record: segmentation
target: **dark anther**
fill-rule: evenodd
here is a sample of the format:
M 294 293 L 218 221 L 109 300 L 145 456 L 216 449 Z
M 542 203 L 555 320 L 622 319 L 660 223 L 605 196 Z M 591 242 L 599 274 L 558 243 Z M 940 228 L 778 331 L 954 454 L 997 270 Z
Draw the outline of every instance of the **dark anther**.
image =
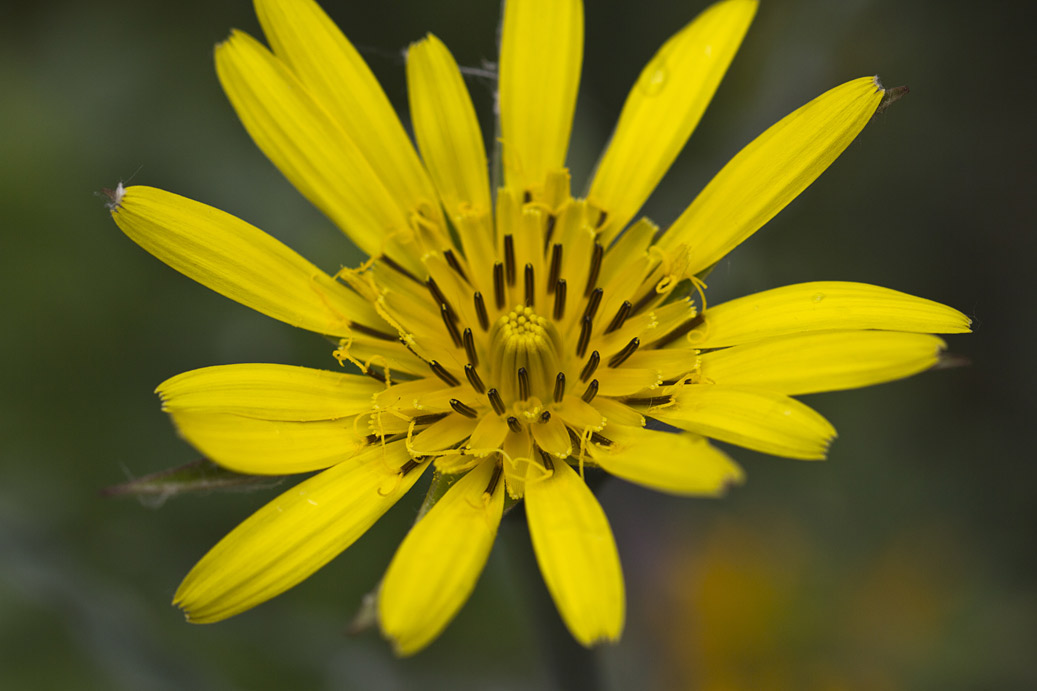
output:
M 620 351 L 611 357 L 608 363 L 608 367 L 613 368 L 617 367 L 630 357 L 638 348 L 640 344 L 640 339 L 635 337 Z
M 424 456 L 407 460 L 399 470 L 400 475 L 406 476 L 410 472 L 419 467 L 424 463 L 427 457 Z
M 531 191 L 525 190 L 523 193 L 523 203 L 526 204 L 530 203 L 533 199 Z
M 380 371 L 373 366 L 368 366 L 364 374 L 383 383 L 387 383 L 387 379 L 384 373 L 384 369 Z
M 500 480 L 502 473 L 502 464 L 499 460 L 495 466 L 489 482 L 486 488 L 485 493 L 492 496 Z
M 703 315 L 697 315 L 671 331 L 652 344 L 652 348 L 662 348 L 683 336 L 704 322 Z
M 420 415 L 412 418 L 412 422 L 417 426 L 429 425 L 438 421 L 446 417 L 449 413 L 432 413 L 430 414 Z
M 597 222 L 596 227 L 600 229 L 604 226 L 608 217 L 608 211 L 602 211 L 600 216 Z
M 431 276 L 426 280 L 426 284 L 437 306 L 448 305 L 446 298 L 439 288 L 435 280 Z
M 590 438 L 591 442 L 605 446 L 610 446 L 614 443 L 609 439 L 597 432 L 592 432 Z
M 661 296 L 656 291 L 654 287 L 650 287 L 646 294 L 636 302 L 631 310 L 631 314 L 635 315 L 639 313 L 657 298 Z
M 517 376 L 519 393 L 519 398 L 524 401 L 528 399 L 530 394 L 530 386 L 528 373 L 525 367 L 520 367 L 517 372 Z
M 557 243 L 553 245 L 552 250 L 547 283 L 547 290 L 549 294 L 553 292 L 560 276 L 562 260 L 562 245 Z
M 378 442 L 383 438 L 378 435 L 374 434 L 369 434 L 364 439 L 365 443 L 369 444 L 373 444 Z
M 669 403 L 673 398 L 669 395 L 662 395 L 664 396 L 650 397 L 643 397 L 637 398 L 635 397 L 624 399 L 624 403 L 630 406 L 647 406 L 649 407 Z
M 593 374 L 600 362 L 600 356 L 597 350 L 594 350 L 588 359 L 581 373 L 580 378 L 582 382 L 587 382 Z
M 514 240 L 513 235 L 509 234 L 504 236 L 504 249 L 506 277 L 508 286 L 514 286 L 516 278 L 516 268 L 515 259 Z
M 467 277 L 453 251 L 448 249 L 444 250 L 443 254 L 449 266 L 463 279 L 467 282 Z
M 474 389 L 480 394 L 485 393 L 485 387 L 474 365 L 470 363 L 465 365 L 465 373 L 468 380 Z
M 459 385 L 459 381 L 449 372 L 444 367 L 438 363 L 438 361 L 433 360 L 429 361 L 429 365 L 432 370 L 443 382 L 452 387 Z
M 556 403 L 560 403 L 563 399 L 565 392 L 565 388 L 566 380 L 564 372 L 557 372 L 553 398 Z
M 554 301 L 553 318 L 557 321 L 563 318 L 565 310 L 567 287 L 566 280 L 563 278 L 558 280 L 554 291 L 555 297 Z
M 603 292 L 602 288 L 595 288 L 591 293 L 588 299 L 583 318 L 593 320 L 602 298 Z
M 526 263 L 524 270 L 524 278 L 525 300 L 526 307 L 535 307 L 535 295 L 534 272 L 534 266 L 530 263 Z
M 454 411 L 462 415 L 473 419 L 477 417 L 478 415 L 476 410 L 466 405 L 457 399 L 450 399 L 449 404 Z
M 495 412 L 499 415 L 503 414 L 505 411 L 505 406 L 496 388 L 491 388 L 487 393 L 488 398 Z
M 550 421 L 551 415 L 550 411 L 546 410 L 540 415 L 539 422 L 544 423 Z
M 589 296 L 592 291 L 596 286 L 601 266 L 604 249 L 602 245 L 596 242 L 593 249 L 587 283 L 584 293 L 585 296 Z
M 383 255 L 378 259 L 387 266 L 408 278 L 418 283 L 421 283 L 421 281 L 395 261 L 386 255 Z
M 544 241 L 544 247 L 545 251 L 549 245 L 554 233 L 556 222 L 556 216 L 550 213 L 547 217 Z
M 584 356 L 590 340 L 592 324 L 592 320 L 588 317 L 584 317 L 581 324 L 581 329 L 578 340 L 577 347 L 577 355 L 582 358 Z
M 582 401 L 589 403 L 594 399 L 597 394 L 599 387 L 599 383 L 597 379 L 593 379 L 582 396 Z
M 469 363 L 475 366 L 479 365 L 477 354 L 475 349 L 474 336 L 471 328 L 466 328 L 463 333 L 462 337 L 463 343 Z
M 501 262 L 495 262 L 493 269 L 493 275 L 495 299 L 495 303 L 498 310 L 503 308 L 505 299 L 505 286 L 504 267 Z
M 624 301 L 618 310 L 616 314 L 604 332 L 606 334 L 608 334 L 619 329 L 630 315 L 632 308 L 632 304 L 628 301 Z
M 462 343 L 461 336 L 450 307 L 446 304 L 441 304 L 441 317 L 453 342 L 456 347 L 461 347 Z
M 508 426 L 511 431 L 517 433 L 522 431 L 522 427 L 517 418 L 513 416 L 509 416 L 507 419 Z
M 485 332 L 489 326 L 488 316 L 483 296 L 481 292 L 475 292 L 473 296 L 474 304 L 480 326 Z
M 374 329 L 358 323 L 352 323 L 350 327 L 353 330 L 380 340 L 391 341 L 396 341 L 399 339 L 399 335 L 394 335 Z

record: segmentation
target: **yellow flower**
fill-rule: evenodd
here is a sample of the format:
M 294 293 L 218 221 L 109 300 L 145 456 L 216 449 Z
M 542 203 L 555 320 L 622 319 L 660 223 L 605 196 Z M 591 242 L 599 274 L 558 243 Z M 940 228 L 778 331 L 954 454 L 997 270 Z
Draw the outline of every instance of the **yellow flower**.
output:
M 463 77 L 447 48 L 432 35 L 410 46 L 407 57 L 409 99 L 419 157 L 378 84 L 352 45 L 311 0 L 255 0 L 271 50 L 239 31 L 215 49 L 218 77 L 247 131 L 283 174 L 372 258 L 361 267 L 328 275 L 264 232 L 219 210 L 155 188 L 119 186 L 110 205 L 117 225 L 136 242 L 175 269 L 232 299 L 284 322 L 338 339 L 335 358 L 356 364 L 362 375 L 269 364 L 222 365 L 183 373 L 157 388 L 181 434 L 215 463 L 251 475 L 321 472 L 285 492 L 226 536 L 190 571 L 174 597 L 191 622 L 213 622 L 240 613 L 294 586 L 349 546 L 408 490 L 430 464 L 455 482 L 410 531 L 388 568 L 377 599 L 380 626 L 400 654 L 412 654 L 432 641 L 464 604 L 486 561 L 507 501 L 524 500 L 533 546 L 546 583 L 569 630 L 584 645 L 620 637 L 624 618 L 624 588 L 617 550 L 606 517 L 582 477 L 586 465 L 665 492 L 712 496 L 743 480 L 742 470 L 708 438 L 791 458 L 822 459 L 836 431 L 825 419 L 791 395 L 864 386 L 921 372 L 937 363 L 944 343 L 932 333 L 968 332 L 969 320 L 954 309 L 895 291 L 859 283 L 823 282 L 786 286 L 704 309 L 701 275 L 802 191 L 847 147 L 888 96 L 874 77 L 850 80 L 796 110 L 742 149 L 663 234 L 646 218 L 630 223 L 698 123 L 757 10 L 755 0 L 726 0 L 713 5 L 664 44 L 635 84 L 584 198 L 572 197 L 565 162 L 581 65 L 583 20 L 580 0 L 510 0 L 505 6 L 500 56 L 498 106 L 504 182 L 492 196 L 483 139 Z

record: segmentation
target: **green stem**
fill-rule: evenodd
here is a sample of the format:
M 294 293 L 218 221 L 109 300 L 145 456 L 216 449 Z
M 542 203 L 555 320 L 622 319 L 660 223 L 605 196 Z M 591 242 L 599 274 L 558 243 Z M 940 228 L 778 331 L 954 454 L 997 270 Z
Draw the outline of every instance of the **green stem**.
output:
M 584 647 L 575 641 L 563 623 L 544 583 L 534 556 L 526 520 L 524 503 L 519 503 L 502 524 L 500 535 L 507 548 L 508 558 L 516 582 L 525 585 L 523 594 L 528 602 L 527 610 L 531 612 L 533 628 L 549 670 L 557 688 L 563 691 L 597 691 L 603 688 L 595 651 Z

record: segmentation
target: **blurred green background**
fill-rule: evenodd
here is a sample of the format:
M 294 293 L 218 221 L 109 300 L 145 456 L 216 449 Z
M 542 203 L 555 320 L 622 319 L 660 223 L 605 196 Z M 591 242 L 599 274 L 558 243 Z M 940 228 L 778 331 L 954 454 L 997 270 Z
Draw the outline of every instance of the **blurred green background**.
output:
M 950 338 L 951 350 L 973 364 L 867 390 L 808 397 L 841 432 L 827 463 L 810 464 L 734 451 L 749 473 L 749 483 L 720 501 L 676 499 L 612 480 L 599 493 L 618 540 L 628 585 L 628 623 L 622 643 L 596 652 L 608 689 L 1008 689 L 1037 687 L 1037 600 L 1033 535 L 1035 459 L 1031 437 L 1037 381 L 1030 353 L 1034 243 L 1033 51 L 1024 3 L 774 0 L 766 2 L 695 136 L 644 211 L 665 226 L 728 158 L 764 128 L 821 92 L 853 77 L 879 73 L 887 86 L 910 84 L 911 96 L 876 119 L 827 173 L 767 227 L 718 266 L 709 280 L 712 301 L 797 281 L 841 279 L 876 283 L 949 303 L 974 317 L 975 335 Z M 417 492 L 339 559 L 294 590 L 232 621 L 205 627 L 189 626 L 168 602 L 182 575 L 218 538 L 279 490 L 181 497 L 157 506 L 98 496 L 100 488 L 197 458 L 160 411 L 152 387 L 174 373 L 211 364 L 256 361 L 335 367 L 324 340 L 253 313 L 183 278 L 135 246 L 112 223 L 96 191 L 124 180 L 163 187 L 230 211 L 272 233 L 329 271 L 361 259 L 346 239 L 292 189 L 252 145 L 220 91 L 210 53 L 231 27 L 260 32 L 248 1 L 155 3 L 93 2 L 0 3 L 0 291 L 4 326 L 0 342 L 0 686 L 13 689 L 405 689 L 539 689 L 553 684 L 529 603 L 545 590 L 525 569 L 529 548 L 508 520 L 473 598 L 436 644 L 414 659 L 396 660 L 375 633 L 348 638 L 343 632 L 362 595 L 376 583 L 415 513 Z M 657 47 L 707 3 L 643 0 L 635 3 L 587 2 L 584 72 L 570 157 L 575 189 L 581 189 L 614 123 L 627 89 Z M 440 2 L 326 3 L 405 112 L 402 48 L 431 30 L 468 66 L 494 60 L 499 7 L 485 0 Z M 474 78 L 469 85 L 488 127 L 492 84 Z

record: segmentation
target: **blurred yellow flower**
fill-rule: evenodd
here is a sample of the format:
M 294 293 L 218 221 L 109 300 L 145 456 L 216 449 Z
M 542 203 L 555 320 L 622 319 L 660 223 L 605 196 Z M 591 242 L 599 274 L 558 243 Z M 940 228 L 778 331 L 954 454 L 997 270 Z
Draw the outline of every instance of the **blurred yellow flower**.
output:
M 705 308 L 701 275 L 804 190 L 853 140 L 888 96 L 874 77 L 851 80 L 799 108 L 742 149 L 663 234 L 647 218 L 631 222 L 683 146 L 718 86 L 756 11 L 756 0 L 725 0 L 713 5 L 664 44 L 633 87 L 584 198 L 572 197 L 565 163 L 582 60 L 583 9 L 579 0 L 510 0 L 504 10 L 497 96 L 504 182 L 492 195 L 482 134 L 461 72 L 447 48 L 431 34 L 409 47 L 406 70 L 416 151 L 367 65 L 329 18 L 311 0 L 255 0 L 270 49 L 238 30 L 215 50 L 219 80 L 251 137 L 283 174 L 372 258 L 360 267 L 328 275 L 261 230 L 212 207 L 152 187 L 118 187 L 111 213 L 122 231 L 159 259 L 217 292 L 286 323 L 339 339 L 335 358 L 355 364 L 361 375 L 269 364 L 226 365 L 190 371 L 162 383 L 157 390 L 182 435 L 217 464 L 250 475 L 321 472 L 285 492 L 226 536 L 187 574 L 174 599 L 192 622 L 213 622 L 240 613 L 294 586 L 345 549 L 409 490 L 428 466 L 457 479 L 412 529 L 389 566 L 378 595 L 378 621 L 399 654 L 412 654 L 431 642 L 464 604 L 487 560 L 506 501 L 524 500 L 535 555 L 561 616 L 580 644 L 617 640 L 624 624 L 624 586 L 615 542 L 602 509 L 582 478 L 585 465 L 669 493 L 715 496 L 743 478 L 742 470 L 708 438 L 791 458 L 822 459 L 836 431 L 825 419 L 790 395 L 864 386 L 917 373 L 935 365 L 945 344 L 931 333 L 968 332 L 969 319 L 949 307 L 887 289 L 857 283 L 825 282 L 788 286 Z

